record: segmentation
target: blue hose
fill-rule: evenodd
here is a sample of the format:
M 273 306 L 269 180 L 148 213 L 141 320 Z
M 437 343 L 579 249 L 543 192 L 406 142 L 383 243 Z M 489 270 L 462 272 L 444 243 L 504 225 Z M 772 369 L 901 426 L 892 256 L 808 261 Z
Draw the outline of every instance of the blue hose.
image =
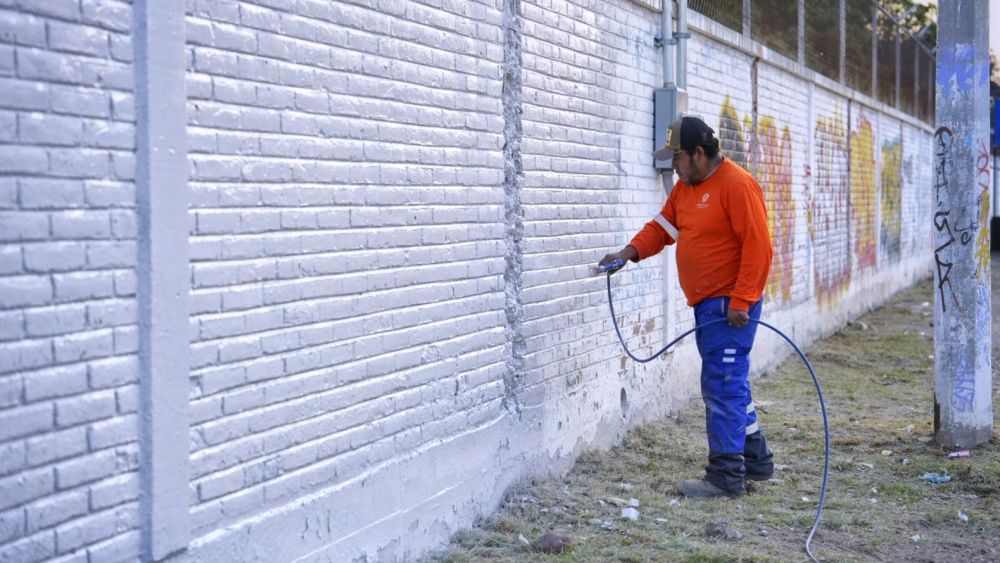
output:
M 786 335 L 781 331 L 767 322 L 751 318 L 750 321 L 769 328 L 783 338 L 798 354 L 806 366 L 815 385 L 821 409 L 824 428 L 824 446 L 825 444 L 823 475 L 818 507 L 814 522 L 805 543 L 805 551 L 812 561 L 819 562 L 811 551 L 810 545 L 821 520 L 827 490 L 830 450 L 830 439 L 829 426 L 825 403 L 819 381 L 811 364 L 799 347 Z M 674 339 L 661 349 L 648 358 L 640 358 L 634 355 L 628 348 L 620 331 L 613 306 L 611 286 L 611 274 L 625 264 L 617 260 L 603 268 L 607 273 L 607 284 L 608 300 L 614 327 L 623 348 L 629 357 L 639 363 L 646 363 L 658 357 L 686 336 L 709 325 L 721 322 L 729 322 L 724 318 L 711 321 L 695 327 L 688 330 Z

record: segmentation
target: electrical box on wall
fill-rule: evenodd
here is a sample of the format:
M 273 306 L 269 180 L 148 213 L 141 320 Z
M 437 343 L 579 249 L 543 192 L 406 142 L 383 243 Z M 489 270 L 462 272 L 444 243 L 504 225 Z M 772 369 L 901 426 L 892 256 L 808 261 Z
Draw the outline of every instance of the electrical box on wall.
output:
M 668 126 L 675 120 L 687 112 L 687 94 L 685 90 L 674 87 L 668 87 L 654 90 L 654 137 L 653 150 L 657 150 L 664 145 Z M 666 169 L 672 169 L 672 160 L 654 160 L 654 167 L 661 170 Z

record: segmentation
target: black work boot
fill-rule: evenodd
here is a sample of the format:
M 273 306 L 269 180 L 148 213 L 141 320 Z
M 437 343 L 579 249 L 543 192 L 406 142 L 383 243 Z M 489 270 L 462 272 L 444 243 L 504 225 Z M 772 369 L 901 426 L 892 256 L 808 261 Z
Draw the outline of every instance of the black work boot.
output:
M 771 450 L 767 447 L 766 440 L 762 431 L 758 430 L 752 434 L 746 436 L 744 451 L 744 459 L 746 474 L 746 479 L 757 481 L 764 481 L 770 479 L 773 475 L 774 470 L 773 457 Z
M 735 496 L 745 494 L 744 477 L 745 472 L 743 456 L 739 454 L 710 454 L 705 478 L 698 480 L 688 480 L 678 483 L 678 488 L 683 495 L 689 498 L 702 499 Z
M 719 487 L 704 479 L 683 480 L 677 484 L 677 488 L 685 497 L 693 499 L 708 499 L 735 496 L 735 493 L 731 493 Z

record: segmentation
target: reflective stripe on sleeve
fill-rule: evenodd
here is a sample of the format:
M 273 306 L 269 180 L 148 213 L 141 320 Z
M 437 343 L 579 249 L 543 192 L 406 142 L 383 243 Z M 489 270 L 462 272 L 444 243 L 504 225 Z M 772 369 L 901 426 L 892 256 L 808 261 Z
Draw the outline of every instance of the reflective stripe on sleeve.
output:
M 677 241 L 679 238 L 679 233 L 675 226 L 669 223 L 662 215 L 658 214 L 652 219 L 663 227 L 674 241 Z

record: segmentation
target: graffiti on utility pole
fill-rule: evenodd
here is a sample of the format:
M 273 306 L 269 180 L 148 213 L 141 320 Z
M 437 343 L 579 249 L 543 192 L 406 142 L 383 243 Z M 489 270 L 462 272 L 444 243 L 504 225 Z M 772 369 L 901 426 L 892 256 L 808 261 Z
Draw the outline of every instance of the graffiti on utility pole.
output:
M 956 412 L 970 412 L 973 410 L 975 395 L 975 374 L 971 371 L 960 371 L 955 373 L 953 381 L 954 389 L 951 399 L 952 407 Z
M 956 240 L 951 230 L 948 220 L 949 211 L 940 211 L 935 213 L 934 220 L 935 227 L 938 232 L 946 232 L 948 237 L 946 241 L 935 249 L 935 258 L 937 269 L 937 287 L 941 298 L 940 303 L 943 311 L 947 311 L 946 286 L 947 288 L 947 293 L 952 299 L 957 307 L 959 304 L 951 285 L 950 274 L 954 264 L 942 258 L 942 252 L 948 248 Z
M 934 168 L 935 180 L 934 184 L 937 210 L 934 215 L 934 225 L 938 234 L 938 241 L 942 240 L 940 233 L 945 233 L 946 240 L 936 246 L 934 252 L 937 271 L 937 286 L 940 296 L 940 303 L 943 311 L 947 311 L 946 287 L 947 293 L 958 307 L 958 302 L 951 285 L 950 274 L 954 264 L 944 256 L 944 251 L 948 249 L 956 240 L 949 222 L 951 212 L 946 192 L 944 198 L 941 193 L 948 191 L 950 172 L 953 167 L 951 148 L 954 133 L 947 127 L 939 127 L 935 133 L 934 138 L 935 152 L 935 163 Z
M 955 264 L 950 256 L 955 250 L 950 248 L 955 242 L 966 247 L 976 240 L 976 253 L 977 259 L 976 278 L 980 280 L 982 273 L 988 265 L 988 232 L 984 246 L 982 232 L 986 223 L 981 212 L 984 202 L 988 212 L 990 179 L 988 151 L 985 159 L 986 164 L 984 169 L 982 154 L 976 160 L 977 180 L 980 189 L 975 217 L 969 211 L 952 209 L 947 191 L 951 188 L 949 181 L 954 170 L 954 163 L 952 154 L 953 130 L 943 125 L 934 134 L 934 170 L 935 180 L 934 185 L 937 210 L 934 214 L 934 226 L 937 233 L 935 252 L 935 260 L 937 271 L 937 288 L 939 292 L 942 311 L 947 311 L 948 301 L 946 294 L 956 307 L 961 307 L 958 298 L 952 289 L 952 280 L 950 275 Z M 986 247 L 985 259 L 980 255 Z
M 976 253 L 977 261 L 976 278 L 980 280 L 989 273 L 990 257 L 990 237 L 989 222 L 991 206 L 990 195 L 992 158 L 985 142 L 979 138 L 976 161 L 976 181 L 980 190 L 977 198 L 978 208 L 978 219 L 979 231 L 976 242 L 977 246 Z
M 934 136 L 934 256 L 936 280 L 934 332 L 935 336 L 935 436 L 939 443 L 968 447 L 988 442 L 993 436 L 991 337 L 991 301 L 988 222 L 989 218 L 990 157 L 985 142 L 989 129 L 989 93 L 988 18 L 991 0 L 950 0 L 939 3 L 935 90 L 937 129 Z

